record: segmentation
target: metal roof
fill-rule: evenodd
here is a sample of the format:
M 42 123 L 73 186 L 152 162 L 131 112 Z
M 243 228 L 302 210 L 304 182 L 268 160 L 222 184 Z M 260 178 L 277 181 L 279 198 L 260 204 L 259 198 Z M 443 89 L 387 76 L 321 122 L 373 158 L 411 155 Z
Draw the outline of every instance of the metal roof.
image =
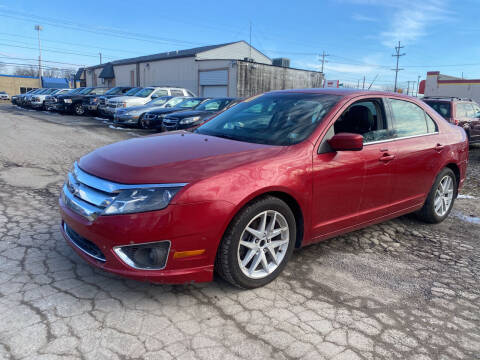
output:
M 115 65 L 122 65 L 142 62 L 146 62 L 160 60 L 179 58 L 186 57 L 191 57 L 195 56 L 200 53 L 233 44 L 244 42 L 242 39 L 241 41 L 230 42 L 221 44 L 205 46 L 182 50 L 172 51 L 137 57 L 119 60 L 113 61 L 108 64 Z M 94 65 L 86 69 L 94 69 L 106 66 L 105 64 Z

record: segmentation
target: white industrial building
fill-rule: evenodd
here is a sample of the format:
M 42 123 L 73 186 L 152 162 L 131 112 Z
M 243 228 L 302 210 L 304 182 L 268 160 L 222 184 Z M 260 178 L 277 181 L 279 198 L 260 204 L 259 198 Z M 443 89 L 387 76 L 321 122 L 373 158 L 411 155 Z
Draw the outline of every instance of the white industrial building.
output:
M 480 103 L 480 79 L 465 79 L 442 74 L 438 71 L 427 72 L 427 78 L 420 83 L 420 93 L 427 97 L 455 97 L 475 100 L 476 102 Z
M 201 96 L 217 97 L 222 96 L 242 97 L 277 89 L 322 87 L 323 74 L 319 72 L 295 69 L 283 66 L 274 66 L 271 59 L 244 41 L 208 46 L 119 60 L 108 63 L 90 67 L 84 69 L 84 74 L 86 86 L 170 86 L 183 87 Z

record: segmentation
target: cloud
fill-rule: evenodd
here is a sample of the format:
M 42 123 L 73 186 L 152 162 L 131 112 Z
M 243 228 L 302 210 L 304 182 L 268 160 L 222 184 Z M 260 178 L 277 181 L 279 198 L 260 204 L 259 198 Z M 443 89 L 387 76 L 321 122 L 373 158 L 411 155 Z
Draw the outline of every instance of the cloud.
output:
M 362 14 L 353 14 L 352 17 L 352 19 L 357 21 L 364 22 L 376 22 L 379 20 L 373 17 L 366 16 Z
M 402 0 L 393 1 L 375 0 L 338 0 L 339 2 L 372 7 L 383 8 L 384 13 L 375 12 L 385 20 L 381 22 L 388 26 L 375 35 L 380 40 L 381 44 L 390 48 L 399 41 L 406 43 L 413 43 L 428 34 L 428 29 L 441 23 L 449 20 L 453 13 L 448 8 L 448 0 L 424 0 L 420 1 Z M 375 21 L 375 17 L 365 16 L 355 13 L 352 17 L 356 20 L 361 21 L 368 21 L 369 17 Z

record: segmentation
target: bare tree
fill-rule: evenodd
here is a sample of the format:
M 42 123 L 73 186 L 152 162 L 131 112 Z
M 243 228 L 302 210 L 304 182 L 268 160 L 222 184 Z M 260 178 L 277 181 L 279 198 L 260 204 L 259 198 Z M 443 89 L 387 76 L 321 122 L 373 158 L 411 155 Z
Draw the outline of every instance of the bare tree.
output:
M 38 75 L 38 68 L 37 68 L 33 66 L 16 66 L 13 71 L 14 76 L 15 75 L 22 76 L 30 76 L 37 77 Z

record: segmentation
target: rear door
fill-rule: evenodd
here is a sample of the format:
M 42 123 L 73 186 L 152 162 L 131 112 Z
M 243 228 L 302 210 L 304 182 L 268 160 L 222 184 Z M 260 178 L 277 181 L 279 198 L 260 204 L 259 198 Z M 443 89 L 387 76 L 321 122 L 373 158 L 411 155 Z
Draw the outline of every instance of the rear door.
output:
M 405 99 L 399 99 L 389 98 L 390 109 L 395 131 L 396 157 L 393 169 L 392 208 L 393 212 L 416 208 L 423 203 L 432 185 L 441 164 L 442 154 L 446 140 L 438 131 L 438 126 L 432 118 L 418 105 Z

